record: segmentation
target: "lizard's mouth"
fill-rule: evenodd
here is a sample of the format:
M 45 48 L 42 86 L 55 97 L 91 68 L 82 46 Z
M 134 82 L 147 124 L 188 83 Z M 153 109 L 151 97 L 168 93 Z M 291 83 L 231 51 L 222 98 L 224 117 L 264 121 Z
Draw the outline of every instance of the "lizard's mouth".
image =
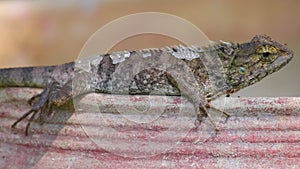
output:
M 279 57 L 271 64 L 269 69 L 271 70 L 270 74 L 271 73 L 275 72 L 280 69 L 286 65 L 292 60 L 293 56 L 293 52 L 291 51 L 285 55 L 283 55 Z
M 279 69 L 280 69 L 291 61 L 294 55 L 294 54 L 293 50 L 289 49 L 286 45 L 281 45 L 280 43 L 280 48 L 283 50 L 279 50 L 281 51 L 279 52 L 283 54 L 277 58 L 272 64 L 273 66 L 277 66 L 278 68 Z

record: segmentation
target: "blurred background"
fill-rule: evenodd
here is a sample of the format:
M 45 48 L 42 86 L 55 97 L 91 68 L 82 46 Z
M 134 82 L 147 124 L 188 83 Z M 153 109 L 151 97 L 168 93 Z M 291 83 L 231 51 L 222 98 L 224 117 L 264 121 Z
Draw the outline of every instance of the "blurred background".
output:
M 199 28 L 212 40 L 219 40 L 239 42 L 243 42 L 248 41 L 257 34 L 266 34 L 282 43 L 285 43 L 294 50 L 295 56 L 289 65 L 282 70 L 268 77 L 259 83 L 247 88 L 236 94 L 239 96 L 300 96 L 300 69 L 299 71 L 300 64 L 300 1 L 294 0 L 288 0 L 284 1 L 276 0 L 267 0 L 263 1 L 257 0 L 246 1 L 234 0 L 223 1 L 221 0 L 209 0 L 205 1 L 193 0 L 186 1 L 174 0 L 146 1 L 140 0 L 74 0 L 72 1 L 0 1 L 0 68 L 10 67 L 48 65 L 59 64 L 75 60 L 78 56 L 84 44 L 93 33 L 106 24 L 120 17 L 140 12 L 160 12 L 169 13 L 183 18 L 191 22 Z M 127 39 L 117 44 L 110 51 L 160 47 L 174 45 L 180 43 L 174 39 L 156 35 L 149 35 L 135 36 Z M 136 27 L 144 25 L 146 21 L 137 22 Z

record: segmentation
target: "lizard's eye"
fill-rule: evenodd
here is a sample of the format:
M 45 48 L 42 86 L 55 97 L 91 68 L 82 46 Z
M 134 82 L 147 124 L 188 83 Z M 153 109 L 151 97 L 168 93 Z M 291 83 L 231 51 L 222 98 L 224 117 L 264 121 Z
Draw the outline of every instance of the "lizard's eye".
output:
M 262 55 L 264 58 L 268 58 L 270 55 L 270 53 L 269 52 L 266 52 L 262 53 Z
M 260 58 L 263 60 L 261 61 L 273 61 L 271 60 L 275 59 L 276 55 L 278 52 L 278 48 L 275 47 L 270 45 L 266 45 L 259 47 L 256 51 L 256 52 L 259 56 L 260 54 Z

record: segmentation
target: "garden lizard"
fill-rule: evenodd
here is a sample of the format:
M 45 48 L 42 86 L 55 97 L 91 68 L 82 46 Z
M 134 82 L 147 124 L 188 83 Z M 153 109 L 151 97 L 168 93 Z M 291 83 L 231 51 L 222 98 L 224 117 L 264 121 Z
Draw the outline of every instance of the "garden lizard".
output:
M 28 135 L 28 131 L 30 124 L 38 113 L 40 117 L 40 122 L 44 122 L 43 115 L 52 113 L 52 108 L 62 106 L 72 101 L 72 98 L 81 97 L 92 92 L 110 94 L 149 95 L 150 94 L 175 96 L 184 95 L 200 108 L 198 117 L 202 115 L 208 116 L 207 109 L 211 108 L 219 110 L 209 105 L 211 101 L 223 95 L 228 95 L 257 82 L 286 65 L 293 58 L 293 51 L 286 46 L 277 42 L 265 35 L 257 35 L 251 41 L 244 43 L 238 43 L 219 41 L 204 47 L 190 46 L 176 46 L 157 49 L 147 49 L 132 51 L 126 51 L 116 52 L 80 59 L 78 61 L 54 66 L 48 66 L 0 69 L 0 87 L 24 87 L 45 88 L 42 92 L 30 99 L 31 109 L 27 112 L 14 123 L 11 125 L 14 127 L 27 116 L 31 115 L 26 127 L 25 134 Z M 162 66 L 167 63 L 169 66 Z

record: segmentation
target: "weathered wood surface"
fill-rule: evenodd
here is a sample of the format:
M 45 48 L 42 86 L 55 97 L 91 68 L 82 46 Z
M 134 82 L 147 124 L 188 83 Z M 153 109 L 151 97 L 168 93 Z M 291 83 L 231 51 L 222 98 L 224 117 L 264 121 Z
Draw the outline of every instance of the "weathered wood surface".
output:
M 138 122 L 148 122 L 143 113 L 134 115 L 118 114 L 113 105 L 112 99 L 116 99 L 122 109 L 129 110 L 133 103 L 137 109 L 144 106 L 148 97 L 146 96 L 141 97 L 113 96 L 97 94 L 85 97 L 78 112 L 72 113 L 62 109 L 46 123 L 40 126 L 36 121 L 32 125 L 29 136 L 24 135 L 26 121 L 22 122 L 13 131 L 9 126 L 29 108 L 25 100 L 41 90 L 8 88 L 0 90 L 0 168 L 300 168 L 300 98 L 287 97 L 277 98 L 227 98 L 213 103 L 218 107 L 231 113 L 231 117 L 224 124 L 224 118 L 218 114 L 213 116 L 221 130 L 216 134 L 207 118 L 196 129 L 195 116 L 192 112 L 192 105 L 185 100 L 178 97 L 165 97 L 162 102 L 161 97 L 153 96 L 153 104 L 159 107 L 165 102 L 169 104 L 165 113 L 158 117 L 154 114 L 148 116 L 149 120 L 153 117 L 160 120 L 143 124 Z M 181 102 L 183 106 L 180 113 L 173 113 Z M 90 108 L 100 106 L 101 113 L 96 113 Z M 89 104 L 101 101 L 101 105 Z M 137 123 L 131 123 L 132 118 Z

